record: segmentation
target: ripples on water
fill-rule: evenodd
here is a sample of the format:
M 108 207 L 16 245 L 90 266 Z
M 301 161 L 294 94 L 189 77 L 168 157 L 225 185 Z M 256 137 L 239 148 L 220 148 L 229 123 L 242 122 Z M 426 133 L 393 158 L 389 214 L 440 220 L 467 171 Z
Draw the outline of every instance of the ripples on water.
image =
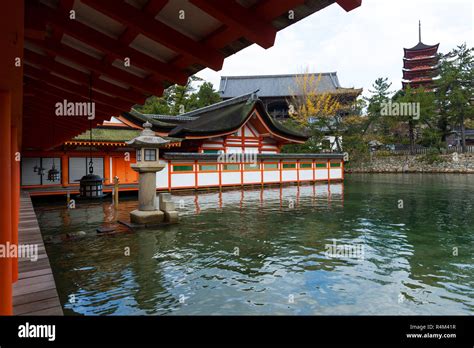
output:
M 472 314 L 474 310 L 473 234 L 474 218 L 473 208 L 474 180 L 473 176 L 443 175 L 351 175 L 343 184 L 321 185 L 246 191 L 234 191 L 173 197 L 181 214 L 181 224 L 131 232 L 115 221 L 128 219 L 128 212 L 136 208 L 136 200 L 122 201 L 117 212 L 109 202 L 77 205 L 77 209 L 68 211 L 57 205 L 38 204 L 36 208 L 62 302 L 66 314 L 106 315 L 115 314 L 293 314 L 351 315 L 368 314 Z M 364 259 L 339 259 L 326 257 L 326 245 L 335 242 L 339 244 L 364 244 Z M 111 226 L 121 232 L 114 235 L 97 236 L 96 227 Z M 85 231 L 87 236 L 73 240 L 65 240 L 64 234 Z M 399 200 L 403 200 L 403 209 L 398 208 Z M 452 256 L 457 246 L 459 256 Z M 124 256 L 128 247 L 131 256 Z

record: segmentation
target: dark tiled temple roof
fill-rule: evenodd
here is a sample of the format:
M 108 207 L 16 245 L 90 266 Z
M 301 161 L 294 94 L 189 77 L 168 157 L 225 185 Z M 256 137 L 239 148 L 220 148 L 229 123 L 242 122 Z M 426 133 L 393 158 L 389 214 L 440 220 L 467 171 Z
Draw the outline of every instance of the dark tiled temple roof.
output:
M 262 102 L 256 97 L 254 93 L 249 93 L 205 107 L 176 116 L 142 114 L 133 109 L 132 112 L 122 114 L 125 118 L 138 125 L 148 121 L 153 125 L 152 129 L 158 132 L 166 132 L 169 136 L 183 138 L 187 136 L 192 136 L 209 137 L 224 133 L 235 131 L 240 128 L 243 124 L 252 114 L 252 109 L 257 108 L 260 114 L 269 128 L 278 135 L 299 141 L 306 141 L 308 137 L 305 135 L 288 129 L 268 115 Z
M 267 75 L 245 76 L 225 76 L 221 77 L 219 92 L 222 98 L 231 98 L 258 90 L 257 95 L 262 98 L 267 97 L 287 97 L 298 91 L 298 87 L 295 80 L 296 77 L 306 75 L 304 74 L 287 74 L 285 75 Z M 317 78 L 321 74 L 321 79 L 317 87 L 320 93 L 335 93 L 342 88 L 339 82 L 336 72 L 327 72 L 325 73 L 310 73 Z M 344 90 L 351 90 L 346 88 Z
M 182 115 L 170 115 L 152 114 L 145 114 L 152 119 L 160 121 L 170 122 L 174 123 L 191 121 L 195 119 L 195 117 L 186 116 Z
M 308 137 L 300 133 L 295 132 L 285 127 L 269 116 L 262 102 L 258 99 L 250 97 L 249 99 L 241 97 L 213 105 L 218 107 L 209 108 L 205 111 L 197 110 L 199 116 L 196 120 L 188 122 L 178 126 L 169 133 L 170 136 L 175 136 L 179 137 L 186 136 L 210 136 L 235 131 L 241 127 L 248 118 L 252 115 L 252 111 L 257 108 L 264 121 L 271 130 L 279 135 L 301 141 L 306 141 Z
M 149 118 L 146 114 L 142 114 L 134 110 L 130 112 L 126 112 L 122 113 L 122 116 L 129 121 L 139 126 L 141 126 L 147 121 L 151 123 L 154 131 L 167 133 L 177 126 L 180 123 L 178 119 L 164 121 L 150 117 Z

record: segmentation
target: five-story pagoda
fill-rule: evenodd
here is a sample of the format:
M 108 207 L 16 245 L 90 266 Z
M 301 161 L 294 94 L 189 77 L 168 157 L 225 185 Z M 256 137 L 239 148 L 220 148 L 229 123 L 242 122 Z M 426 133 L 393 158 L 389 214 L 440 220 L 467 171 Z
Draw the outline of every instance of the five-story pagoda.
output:
M 439 58 L 437 54 L 439 43 L 435 45 L 427 45 L 422 42 L 421 37 L 421 21 L 419 24 L 419 43 L 411 48 L 404 48 L 403 69 L 403 89 L 406 89 L 409 84 L 411 88 L 417 88 L 422 87 L 426 89 L 433 89 L 433 81 L 436 76 L 438 76 L 439 72 L 438 66 Z

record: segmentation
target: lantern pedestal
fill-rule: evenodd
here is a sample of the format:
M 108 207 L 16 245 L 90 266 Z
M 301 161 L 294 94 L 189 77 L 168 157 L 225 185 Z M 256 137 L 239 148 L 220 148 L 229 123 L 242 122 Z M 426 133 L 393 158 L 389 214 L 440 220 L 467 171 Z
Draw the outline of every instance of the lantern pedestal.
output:
M 159 148 L 167 144 L 168 141 L 156 135 L 152 130 L 152 126 L 148 121 L 143 124 L 144 129 L 139 136 L 127 142 L 128 145 L 137 149 L 137 162 L 130 167 L 139 174 L 139 205 L 138 209 L 131 212 L 130 217 L 131 222 L 137 224 L 156 224 L 164 221 L 174 223 L 178 221 L 177 213 L 174 208 L 170 210 L 172 203 L 169 197 L 166 204 L 163 203 L 165 209 L 161 209 L 162 198 L 160 201 L 160 210 L 156 205 L 156 173 L 164 169 L 166 165 L 159 160 Z
M 156 208 L 156 172 L 161 170 L 166 166 L 163 164 L 156 164 L 153 166 L 149 166 L 145 167 L 132 164 L 132 169 L 139 173 L 139 190 L 138 194 L 139 204 L 139 208 L 130 213 L 130 219 L 132 223 L 139 224 L 156 224 L 164 221 L 164 213 Z

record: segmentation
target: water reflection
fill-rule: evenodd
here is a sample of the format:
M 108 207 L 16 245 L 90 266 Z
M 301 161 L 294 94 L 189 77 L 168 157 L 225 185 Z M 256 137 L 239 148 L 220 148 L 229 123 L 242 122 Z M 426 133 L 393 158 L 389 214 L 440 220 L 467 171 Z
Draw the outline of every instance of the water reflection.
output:
M 128 220 L 128 212 L 136 208 L 136 201 L 122 201 L 116 210 L 111 203 L 79 205 L 73 211 L 50 205 L 40 205 L 36 207 L 52 264 L 61 300 L 67 314 L 412 314 L 472 314 L 474 307 L 472 253 L 474 220 L 472 195 L 474 179 L 455 175 L 449 177 L 431 176 L 355 175 L 347 178 L 345 186 L 336 184 L 205 193 L 173 197 L 181 215 L 181 224 L 129 233 L 117 220 Z M 364 259 L 327 258 L 325 245 L 335 241 L 340 244 L 363 244 Z M 97 236 L 98 227 L 111 227 L 121 233 Z M 73 234 L 78 231 L 85 231 L 85 237 L 70 239 L 58 238 L 65 233 Z M 403 200 L 403 209 L 398 208 L 398 200 Z M 459 252 L 453 256 L 455 246 Z

